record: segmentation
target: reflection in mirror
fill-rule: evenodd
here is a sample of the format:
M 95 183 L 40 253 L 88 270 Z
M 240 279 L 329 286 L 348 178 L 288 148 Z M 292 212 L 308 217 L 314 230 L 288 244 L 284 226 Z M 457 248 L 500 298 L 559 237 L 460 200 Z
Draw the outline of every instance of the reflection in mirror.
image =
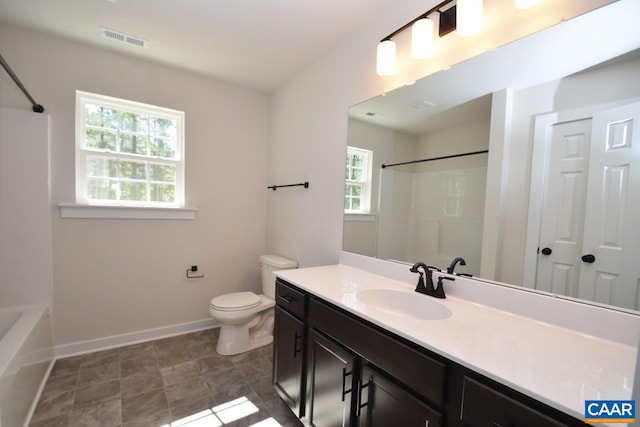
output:
M 349 146 L 368 150 L 373 153 L 371 180 L 371 205 L 377 215 L 346 215 L 344 229 L 344 249 L 350 251 L 390 260 L 412 263 L 416 260 L 427 260 L 431 265 L 445 267 L 458 255 L 466 259 L 466 266 L 458 266 L 457 271 L 478 276 L 479 272 L 485 196 L 491 101 L 491 96 L 485 96 L 435 115 L 415 126 L 396 129 L 382 126 L 378 123 L 384 114 L 354 107 L 349 122 Z M 405 114 L 411 114 L 416 107 L 409 105 Z
M 526 58 L 526 49 L 510 45 L 381 96 L 352 107 L 349 112 L 348 146 L 372 150 L 370 212 L 345 214 L 343 250 L 410 264 L 421 261 L 444 270 L 455 257 L 464 257 L 468 264 L 455 270 L 496 281 L 633 310 L 640 310 L 640 227 L 640 92 L 640 41 L 635 41 L 615 54 L 599 53 L 573 67 L 566 58 L 556 74 L 526 67 L 526 61 L 539 59 L 553 69 L 543 58 Z M 490 153 L 382 168 L 382 164 L 398 163 L 489 149 Z M 500 53 L 514 58 L 510 48 L 516 49 L 523 65 L 516 71 L 499 66 Z M 460 76 L 485 76 L 472 84 L 459 85 Z M 494 239 L 499 250 L 493 254 L 486 251 L 485 239 Z M 487 219 L 497 221 L 499 229 L 487 234 Z M 492 162 L 492 155 L 499 150 L 503 156 Z M 516 43 L 531 43 L 532 36 Z M 480 267 L 491 260 L 491 269 Z M 564 42 L 555 34 L 557 45 Z

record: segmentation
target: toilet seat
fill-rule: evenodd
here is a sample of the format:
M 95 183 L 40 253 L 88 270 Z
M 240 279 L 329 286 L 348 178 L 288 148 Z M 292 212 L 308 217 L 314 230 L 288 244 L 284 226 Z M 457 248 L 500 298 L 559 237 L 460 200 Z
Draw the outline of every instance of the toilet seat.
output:
M 244 310 L 256 307 L 260 304 L 261 298 L 253 292 L 237 292 L 219 296 L 212 299 L 210 303 L 210 307 L 216 310 L 223 311 L 233 311 Z

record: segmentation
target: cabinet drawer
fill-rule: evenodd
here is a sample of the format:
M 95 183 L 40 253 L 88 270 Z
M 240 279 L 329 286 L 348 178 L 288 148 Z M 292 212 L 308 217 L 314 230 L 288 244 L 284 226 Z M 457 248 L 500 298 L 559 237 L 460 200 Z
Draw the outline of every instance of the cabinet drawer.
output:
M 305 294 L 301 291 L 294 288 L 289 284 L 278 278 L 276 282 L 276 303 L 277 305 L 300 319 L 304 319 L 306 314 L 305 305 Z
M 446 365 L 423 353 L 402 343 L 398 339 L 371 326 L 367 325 L 345 313 L 311 297 L 309 305 L 309 321 L 310 325 L 324 332 L 351 349 L 401 383 L 438 406 L 442 406 L 444 402 L 444 393 L 446 374 Z
M 504 426 L 533 427 L 558 427 L 568 425 L 557 421 L 500 392 L 469 377 L 464 377 L 463 400 L 461 417 L 464 427 Z

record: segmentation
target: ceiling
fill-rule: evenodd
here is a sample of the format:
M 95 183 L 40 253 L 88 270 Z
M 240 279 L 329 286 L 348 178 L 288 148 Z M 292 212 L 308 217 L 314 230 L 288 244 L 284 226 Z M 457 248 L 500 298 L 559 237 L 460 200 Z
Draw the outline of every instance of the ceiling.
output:
M 309 66 L 320 56 L 326 53 L 385 9 L 400 0 L 134 0 L 0 0 L 0 21 L 58 35 L 140 57 L 156 61 L 247 86 L 266 92 L 272 92 L 294 75 Z M 147 47 L 140 48 L 103 37 L 100 26 L 149 42 Z M 376 49 L 375 39 L 370 48 Z

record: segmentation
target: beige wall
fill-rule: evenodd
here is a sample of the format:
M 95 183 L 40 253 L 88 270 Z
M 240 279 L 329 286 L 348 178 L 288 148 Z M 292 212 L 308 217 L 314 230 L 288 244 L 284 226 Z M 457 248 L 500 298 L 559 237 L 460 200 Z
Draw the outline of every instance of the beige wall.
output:
M 51 181 L 53 221 L 54 306 L 56 344 L 60 345 L 210 318 L 207 304 L 212 297 L 231 291 L 259 289 L 258 256 L 265 251 L 268 133 L 268 96 L 253 90 L 51 36 L 3 25 L 0 29 L 0 51 L 27 88 L 51 117 Z M 186 116 L 186 204 L 198 209 L 195 220 L 133 220 L 61 219 L 57 203 L 74 201 L 74 115 L 75 89 L 183 110 Z M 3 71 L 0 75 L 0 106 L 28 110 L 27 102 Z M 205 275 L 205 279 L 185 280 L 185 269 L 196 263 Z

